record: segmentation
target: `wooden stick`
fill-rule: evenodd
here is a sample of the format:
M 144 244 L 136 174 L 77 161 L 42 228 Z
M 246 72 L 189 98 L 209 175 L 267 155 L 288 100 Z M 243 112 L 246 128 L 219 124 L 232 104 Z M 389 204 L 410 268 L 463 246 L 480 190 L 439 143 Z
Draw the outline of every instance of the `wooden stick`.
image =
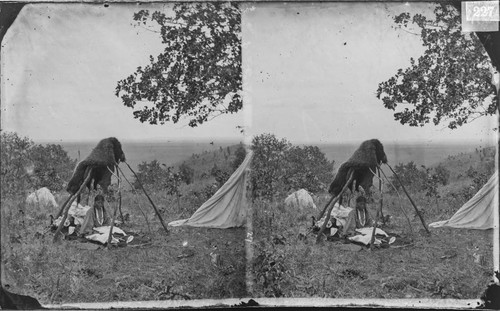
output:
M 166 232 L 167 233 L 169 233 L 169 231 L 164 223 L 160 213 L 150 197 L 147 193 L 139 178 L 135 172 L 130 166 L 127 162 L 124 162 L 135 176 L 138 183 L 141 188 L 146 196 L 153 207 L 162 225 Z
M 323 216 L 328 207 L 334 199 L 336 197 L 332 195 L 332 196 L 328 202 L 327 202 L 322 211 L 318 217 L 317 219 L 320 220 Z
M 89 168 L 87 172 L 86 178 L 76 193 L 72 195 L 68 201 L 67 206 L 68 207 L 64 209 L 64 215 L 55 233 L 54 237 L 53 242 L 55 242 L 59 241 L 59 236 L 65 221 L 66 221 L 68 215 L 69 209 L 69 208 L 78 195 L 81 193 L 92 176 L 92 168 Z
M 380 194 L 381 196 L 379 201 L 380 203 L 379 209 L 377 209 L 377 211 L 373 227 L 373 229 L 370 244 L 370 250 L 371 248 L 372 250 L 375 239 L 376 230 L 377 226 L 377 222 L 380 216 L 380 214 L 383 218 L 382 210 L 383 204 L 382 185 L 382 181 L 380 177 L 380 169 L 378 169 L 379 189 Z
M 348 174 L 349 177 L 348 180 L 342 189 L 340 193 L 336 196 L 328 210 L 327 215 L 325 219 L 317 236 L 316 243 L 317 244 L 322 241 L 321 240 L 321 236 L 326 228 L 326 226 L 331 216 L 331 213 L 335 204 L 336 204 L 348 187 L 348 186 L 352 181 L 354 177 L 354 170 L 351 169 Z
M 379 169 L 382 173 L 387 181 L 392 187 L 395 191 L 398 196 L 398 199 L 400 204 L 399 206 L 409 225 L 409 226 L 412 236 L 414 235 L 410 219 L 409 218 L 402 205 L 402 201 L 401 196 L 399 192 L 393 184 L 392 184 L 387 176 L 380 166 Z
M 409 195 L 407 191 L 396 173 L 388 163 L 385 164 L 390 168 L 390 169 L 393 173 L 396 178 L 396 179 L 400 184 L 402 188 L 405 193 L 416 211 L 417 214 L 421 221 L 424 228 L 429 235 L 430 233 L 430 232 L 426 225 L 424 220 L 421 214 L 416 205 L 412 199 Z
M 56 219 L 60 217 L 61 216 L 66 205 L 69 201 L 71 199 L 72 195 L 70 194 L 67 199 L 62 205 L 60 209 L 55 218 Z
M 150 234 L 151 232 L 151 228 L 148 219 L 146 215 L 141 207 L 140 202 L 137 200 L 136 200 L 137 206 L 145 219 L 149 232 Z M 130 182 L 126 177 L 122 170 L 121 170 L 119 166 L 118 168 L 122 174 L 123 177 L 127 183 L 128 183 L 135 195 L 137 195 L 137 193 L 136 191 Z M 135 196 L 134 199 L 136 199 L 137 198 Z
M 110 227 L 110 229 L 107 242 L 107 248 L 109 249 L 111 244 L 113 228 L 117 210 L 118 208 L 121 204 L 121 196 L 118 203 L 115 207 L 112 216 Z M 120 197 L 120 179 L 118 178 L 118 191 Z M 118 174 L 118 171 L 117 169 L 117 173 Z M 117 177 L 119 176 L 117 175 Z M 116 168 L 116 165 L 115 166 Z

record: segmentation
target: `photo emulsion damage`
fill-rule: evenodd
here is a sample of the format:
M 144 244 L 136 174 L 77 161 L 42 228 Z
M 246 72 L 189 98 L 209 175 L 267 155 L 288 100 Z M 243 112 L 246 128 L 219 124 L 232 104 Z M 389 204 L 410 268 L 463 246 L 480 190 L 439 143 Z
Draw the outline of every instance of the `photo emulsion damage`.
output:
M 498 306 L 498 225 L 498 133 L 500 46 L 498 19 L 487 20 L 488 28 L 474 28 L 477 22 L 464 18 L 466 8 L 478 7 L 454 1 L 447 3 L 411 2 L 307 2 L 51 3 L 1 4 L 1 196 L 2 308 L 88 308 L 246 306 L 364 306 L 491 308 Z

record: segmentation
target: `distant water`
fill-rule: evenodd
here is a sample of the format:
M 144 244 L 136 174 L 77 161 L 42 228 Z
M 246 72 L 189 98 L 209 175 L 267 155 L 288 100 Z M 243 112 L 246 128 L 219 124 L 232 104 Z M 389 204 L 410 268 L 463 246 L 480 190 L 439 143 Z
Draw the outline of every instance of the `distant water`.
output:
M 170 166 L 181 163 L 193 154 L 198 154 L 205 151 L 212 152 L 228 146 L 236 145 L 240 143 L 239 141 L 226 141 L 220 142 L 214 141 L 212 145 L 209 141 L 171 141 L 169 142 L 122 142 L 122 147 L 126 155 L 127 161 L 132 168 L 136 170 L 138 164 L 157 160 L 162 164 Z M 422 165 L 431 166 L 444 160 L 450 155 L 472 152 L 481 145 L 463 144 L 421 144 L 384 144 L 384 149 L 387 155 L 389 164 L 393 167 L 400 163 L 406 163 L 412 161 L 418 166 Z M 335 169 L 347 160 L 358 147 L 359 143 L 353 144 L 346 143 L 342 144 L 316 144 L 324 152 L 328 159 L 335 161 Z M 76 159 L 85 159 L 95 146 L 96 142 L 91 143 L 85 142 L 80 143 L 75 142 L 73 143 L 60 143 L 67 152 L 70 157 Z
M 422 143 L 410 144 L 384 144 L 384 150 L 387 156 L 389 164 L 393 167 L 401 163 L 406 163 L 413 161 L 417 166 L 424 165 L 428 167 L 437 164 L 445 159 L 450 155 L 457 155 L 461 153 L 465 153 L 474 152 L 476 148 L 485 147 L 490 146 L 467 144 L 426 144 Z M 324 144 L 318 146 L 325 154 L 329 160 L 335 160 L 335 167 L 338 168 L 342 163 L 346 161 L 359 146 L 359 144 Z
M 228 141 L 223 142 L 199 141 L 179 141 L 157 142 L 131 142 L 121 141 L 122 148 L 126 156 L 127 163 L 135 170 L 140 163 L 145 162 L 150 162 L 156 159 L 160 164 L 164 164 L 170 166 L 181 163 L 193 154 L 197 154 L 206 151 L 212 152 L 226 147 L 239 144 L 239 141 Z M 85 159 L 96 145 L 98 142 L 72 142 L 70 143 L 58 143 L 67 151 L 69 156 L 74 159 L 81 160 Z

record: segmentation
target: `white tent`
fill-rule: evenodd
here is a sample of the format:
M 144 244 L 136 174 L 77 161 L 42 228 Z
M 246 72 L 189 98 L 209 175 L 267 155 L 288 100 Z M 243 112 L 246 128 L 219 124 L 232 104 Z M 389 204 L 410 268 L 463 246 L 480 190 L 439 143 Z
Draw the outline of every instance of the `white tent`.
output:
M 249 150 L 243 162 L 222 187 L 209 199 L 188 219 L 177 220 L 169 223 L 170 226 L 179 226 L 183 225 L 195 227 L 223 228 L 238 227 L 244 226 L 246 222 L 247 211 L 248 203 L 246 197 L 246 186 L 247 174 L 252 158 L 253 152 Z
M 498 196 L 498 172 L 495 172 L 486 184 L 448 220 L 436 222 L 429 224 L 429 227 L 435 228 L 442 227 L 446 227 L 472 229 L 479 229 L 484 230 L 493 228 L 497 226 L 495 214 L 499 214 L 498 203 L 499 205 Z

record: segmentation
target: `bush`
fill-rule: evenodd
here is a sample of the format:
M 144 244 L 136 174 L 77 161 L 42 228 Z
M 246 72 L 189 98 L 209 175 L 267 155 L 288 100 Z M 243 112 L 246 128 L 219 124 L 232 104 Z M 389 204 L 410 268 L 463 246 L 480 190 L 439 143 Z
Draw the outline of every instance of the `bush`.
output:
M 72 172 L 76 164 L 76 160 L 70 159 L 67 153 L 60 145 L 50 144 L 44 146 L 40 145 L 37 145 L 32 148 L 30 152 L 32 160 L 34 164 L 34 175 L 32 176 L 33 186 L 37 189 L 42 187 L 46 187 L 53 191 L 59 191 L 63 189 L 65 182 L 71 178 Z
M 36 144 L 27 137 L 20 137 L 17 133 L 11 132 L 6 132 L 1 134 L 0 144 L 1 156 L 1 196 L 20 193 L 28 189 L 37 189 L 42 187 L 46 187 L 53 191 L 61 191 L 65 186 L 65 182 L 71 177 L 73 169 L 76 164 L 76 160 L 70 158 L 65 150 L 59 145 L 51 144 L 43 146 Z
M 254 152 L 254 156 L 252 164 L 252 173 L 251 181 L 253 198 L 260 197 L 270 199 L 278 195 L 282 195 L 292 190 L 296 190 L 303 188 L 313 193 L 325 190 L 327 186 L 333 178 L 333 167 L 334 161 L 330 162 L 317 146 L 306 146 L 302 147 L 294 146 L 285 139 L 278 140 L 273 134 L 263 134 L 255 137 L 252 143 L 252 148 Z
M 34 143 L 27 137 L 20 137 L 15 133 L 6 132 L 1 134 L 0 138 L 1 166 L 1 197 L 5 199 L 5 195 L 17 193 L 30 187 L 31 182 L 30 178 L 34 168 L 29 158 L 29 150 L 33 147 Z
M 137 178 L 136 176 L 134 180 L 133 185 L 136 189 L 140 188 L 139 181 L 144 186 L 146 186 L 154 190 L 160 190 L 163 188 L 162 181 L 166 180 L 168 176 L 168 172 L 165 170 L 163 170 L 160 164 L 157 160 L 154 160 L 150 162 L 143 162 L 138 165 Z
M 414 192 L 425 192 L 425 195 L 429 197 L 438 197 L 438 192 L 437 190 L 439 185 L 444 185 L 448 184 L 450 176 L 450 171 L 443 166 L 441 164 L 434 168 L 427 168 L 423 166 L 419 169 L 413 161 L 405 164 L 400 163 L 394 169 L 400 180 L 407 190 Z M 395 176 L 391 176 L 391 181 L 398 190 L 402 187 L 397 181 Z
M 285 139 L 278 140 L 273 134 L 263 134 L 254 137 L 252 141 L 252 149 L 254 153 L 252 164 L 251 178 L 252 196 L 254 198 L 261 197 L 270 199 L 280 192 L 284 192 L 282 178 L 285 174 L 285 169 L 283 164 L 285 163 L 285 153 L 292 145 Z
M 184 183 L 188 184 L 187 185 L 191 184 L 194 180 L 194 169 L 192 168 L 184 162 L 179 166 L 179 171 L 180 177 Z
M 284 178 L 285 188 L 287 191 L 292 190 L 297 190 L 303 188 L 310 192 L 315 193 L 326 190 L 333 177 L 332 173 L 334 162 L 330 162 L 317 146 L 306 146 L 304 147 L 291 147 L 286 153 L 286 169 Z
M 246 152 L 245 147 L 241 144 L 240 144 L 234 153 L 235 157 L 231 165 L 233 171 L 237 169 L 241 164 L 244 160 L 246 156 Z M 228 146 L 228 148 L 228 153 L 230 150 Z

